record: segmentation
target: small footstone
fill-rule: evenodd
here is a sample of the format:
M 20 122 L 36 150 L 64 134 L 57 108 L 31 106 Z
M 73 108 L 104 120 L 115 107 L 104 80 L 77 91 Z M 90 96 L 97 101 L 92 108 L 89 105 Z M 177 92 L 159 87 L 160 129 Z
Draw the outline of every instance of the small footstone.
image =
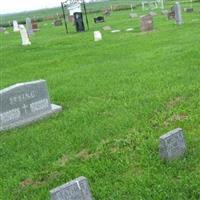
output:
M 116 33 L 121 31 L 119 30 L 115 30 L 111 31 L 111 33 Z
M 131 28 L 126 29 L 127 32 L 133 31 L 135 29 Z
M 50 191 L 51 196 L 51 200 L 91 200 L 93 199 L 91 194 L 88 182 L 86 178 L 84 177 L 80 177 L 76 179 L 63 185 L 56 188 Z
M 171 131 L 164 135 L 160 137 L 160 157 L 165 160 L 172 160 L 177 159 L 182 156 L 183 156 L 186 151 L 186 147 L 183 135 L 183 131 L 181 128 L 177 128 L 177 129 Z

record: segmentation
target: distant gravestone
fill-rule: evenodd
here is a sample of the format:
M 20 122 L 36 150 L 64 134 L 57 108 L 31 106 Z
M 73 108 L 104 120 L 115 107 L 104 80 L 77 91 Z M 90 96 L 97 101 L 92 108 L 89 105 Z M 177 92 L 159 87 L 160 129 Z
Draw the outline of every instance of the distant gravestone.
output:
M 18 23 L 15 19 L 13 22 L 13 31 L 15 32 L 19 32 L 19 28 Z
M 101 23 L 105 22 L 105 20 L 103 16 L 99 16 L 99 17 L 94 18 L 94 22 L 97 23 Z
M 80 177 L 72 181 L 54 189 L 50 191 L 51 196 L 51 200 L 91 200 L 93 199 L 90 191 L 87 179 L 84 177 Z
M 26 18 L 26 28 L 28 35 L 32 35 L 33 34 L 32 23 L 30 18 Z
M 138 17 L 138 14 L 136 13 L 131 13 L 129 14 L 130 18 L 134 18 L 133 19 Z
M 0 32 L 4 32 L 6 29 L 7 28 L 1 27 L 0 28 Z
M 54 26 L 62 26 L 62 20 L 60 19 L 56 19 L 58 20 L 54 20 Z
M 162 15 L 167 16 L 168 16 L 169 11 L 167 10 L 162 10 L 161 13 Z
M 195 10 L 192 8 L 185 8 L 184 11 L 188 13 L 191 13 Z
M 153 29 L 153 17 L 150 15 L 144 15 L 146 16 L 141 16 L 141 31 L 143 32 L 148 31 L 152 31 Z
M 33 32 L 37 32 L 39 30 L 38 25 L 38 23 L 36 22 L 32 22 L 32 28 Z
M 112 27 L 110 26 L 104 26 L 102 29 L 105 31 L 111 31 L 112 29 Z
M 183 24 L 183 22 L 181 10 L 181 6 L 179 2 L 176 2 L 174 7 L 173 8 L 174 13 L 175 11 L 175 16 L 176 24 L 179 25 Z
M 32 25 L 31 20 L 30 18 L 26 18 L 26 28 L 28 35 L 32 35 L 33 33 Z
M 121 30 L 112 30 L 111 33 L 117 33 L 121 32 Z
M 102 35 L 100 31 L 94 31 L 94 41 L 96 42 L 102 40 Z
M 182 156 L 183 156 L 186 151 L 186 147 L 183 135 L 183 132 L 181 128 L 178 128 L 174 130 L 169 132 L 166 134 L 160 137 L 160 157 L 165 160 L 171 160 L 176 159 Z
M 152 11 L 151 11 L 148 13 L 152 16 L 157 16 L 157 13 Z
M 126 32 L 130 32 L 134 30 L 133 28 L 128 28 L 127 27 Z
M 0 131 L 9 129 L 27 124 L 33 122 L 57 112 L 61 111 L 61 107 L 50 103 L 50 99 L 48 93 L 47 85 L 45 80 L 41 80 L 37 81 L 30 82 L 17 84 L 4 89 L 0 91 L 0 100 L 1 104 L 0 111 Z
M 31 42 L 30 42 L 26 28 L 25 29 L 24 25 L 19 25 L 19 28 L 22 41 L 22 45 L 24 46 L 31 45 Z

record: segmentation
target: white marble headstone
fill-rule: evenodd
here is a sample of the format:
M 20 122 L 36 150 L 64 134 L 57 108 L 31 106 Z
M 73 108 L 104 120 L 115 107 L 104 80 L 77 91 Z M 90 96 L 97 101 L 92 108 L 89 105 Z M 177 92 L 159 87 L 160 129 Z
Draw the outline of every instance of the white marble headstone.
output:
M 19 26 L 17 21 L 15 19 L 13 22 L 13 31 L 15 32 L 19 32 Z
M 100 31 L 94 31 L 94 41 L 96 42 L 102 40 L 102 35 Z
M 27 45 L 31 45 L 31 43 L 29 39 L 27 31 L 24 25 L 19 25 L 19 28 L 21 36 L 22 41 L 22 45 L 26 46 Z

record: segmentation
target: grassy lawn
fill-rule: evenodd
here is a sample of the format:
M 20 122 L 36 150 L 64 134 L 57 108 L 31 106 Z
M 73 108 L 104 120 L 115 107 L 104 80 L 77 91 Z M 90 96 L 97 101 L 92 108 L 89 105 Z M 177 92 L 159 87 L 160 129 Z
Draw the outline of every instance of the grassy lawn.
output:
M 32 45 L 28 47 L 22 47 L 19 33 L 13 33 L 11 29 L 8 35 L 0 34 L 0 88 L 2 89 L 15 83 L 43 79 L 47 80 L 50 95 L 52 102 L 63 106 L 63 111 L 55 116 L 22 128 L 9 131 L 0 134 L 0 200 L 44 200 L 49 199 L 49 190 L 80 176 L 84 176 L 88 178 L 94 198 L 98 200 L 131 200 L 135 199 L 154 200 L 177 200 L 200 199 L 200 120 L 199 116 L 200 110 L 200 12 L 199 14 L 200 3 L 193 4 L 197 12 L 184 14 L 185 25 L 177 26 L 160 14 L 154 18 L 155 31 L 147 33 L 139 33 L 139 19 L 133 20 L 129 18 L 129 11 L 116 12 L 106 19 L 106 23 L 96 25 L 91 21 L 94 15 L 90 15 L 90 32 L 66 35 L 63 27 L 55 27 L 49 22 L 39 23 L 40 31 L 31 37 Z M 187 155 L 182 159 L 170 163 L 166 163 L 160 160 L 158 152 L 159 148 L 159 137 L 165 133 L 177 127 L 183 128 L 188 150 Z M 106 25 L 110 25 L 115 29 L 121 29 L 121 33 L 102 32 L 104 39 L 96 44 L 93 40 L 93 31 L 102 29 Z M 134 27 L 134 32 L 125 32 L 125 28 Z M 135 11 L 141 13 L 140 9 Z

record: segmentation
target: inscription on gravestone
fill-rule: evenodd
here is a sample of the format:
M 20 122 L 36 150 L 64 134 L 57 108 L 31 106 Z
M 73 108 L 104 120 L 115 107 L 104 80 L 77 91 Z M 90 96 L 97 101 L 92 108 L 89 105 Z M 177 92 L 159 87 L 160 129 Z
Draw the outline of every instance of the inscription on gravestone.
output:
M 50 103 L 46 81 L 44 80 L 35 81 L 31 82 L 17 84 L 4 89 L 0 91 L 0 131 L 5 130 L 26 124 L 30 123 L 39 119 L 57 112 L 61 111 L 61 107 Z
M 92 196 L 90 191 L 87 179 L 84 177 L 80 177 L 72 181 L 54 189 L 50 191 L 51 197 L 52 200 L 92 200 Z
M 181 128 L 177 128 L 177 129 L 171 131 L 164 135 L 160 137 L 160 154 L 161 158 L 167 160 L 171 160 L 176 159 L 182 156 L 186 151 L 186 147 L 183 135 L 183 132 Z

